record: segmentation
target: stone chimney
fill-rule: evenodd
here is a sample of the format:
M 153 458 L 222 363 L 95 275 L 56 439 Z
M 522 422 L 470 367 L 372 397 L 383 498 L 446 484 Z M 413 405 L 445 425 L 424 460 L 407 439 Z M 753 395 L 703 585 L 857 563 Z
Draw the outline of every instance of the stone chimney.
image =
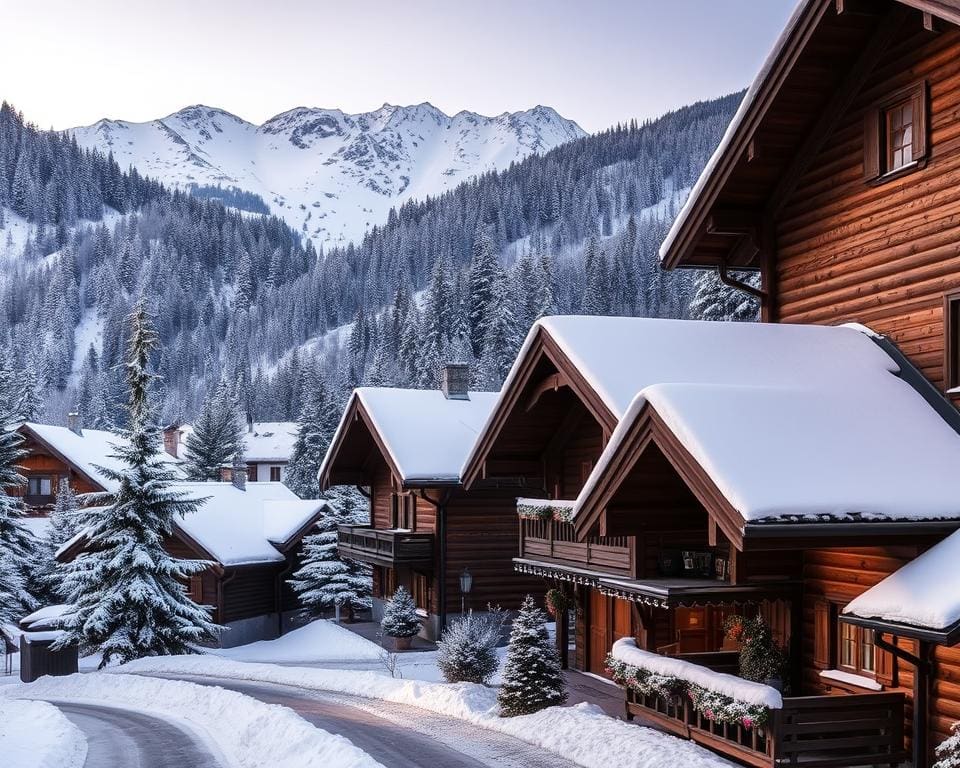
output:
M 68 428 L 77 435 L 82 437 L 83 435 L 81 424 L 80 415 L 78 412 L 71 412 L 67 414 Z
M 470 372 L 469 365 L 461 363 L 447 363 L 444 367 L 441 379 L 441 389 L 445 397 L 452 400 L 469 400 L 469 386 Z
M 179 423 L 175 422 L 163 428 L 163 444 L 165 452 L 174 458 L 178 458 L 180 431 L 180 427 Z

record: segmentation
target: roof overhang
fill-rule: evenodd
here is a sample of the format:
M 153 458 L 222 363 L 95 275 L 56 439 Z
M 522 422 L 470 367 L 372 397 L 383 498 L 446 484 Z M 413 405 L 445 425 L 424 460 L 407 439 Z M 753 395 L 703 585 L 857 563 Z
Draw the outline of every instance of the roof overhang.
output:
M 914 639 L 946 646 L 952 646 L 960 642 L 960 621 L 942 629 L 933 629 L 875 618 L 868 618 L 841 613 L 839 618 L 841 622 L 909 639 Z

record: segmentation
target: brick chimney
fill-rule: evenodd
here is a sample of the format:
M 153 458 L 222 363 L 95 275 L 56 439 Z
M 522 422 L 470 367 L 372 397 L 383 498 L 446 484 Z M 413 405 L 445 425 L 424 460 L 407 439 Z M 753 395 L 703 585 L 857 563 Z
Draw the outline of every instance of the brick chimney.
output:
M 458 363 L 447 363 L 444 367 L 441 379 L 441 390 L 447 399 L 456 400 L 469 400 L 469 391 L 470 370 L 468 364 Z
M 174 422 L 163 428 L 163 444 L 165 452 L 174 458 L 178 458 L 180 431 L 180 423 Z
M 80 415 L 78 412 L 71 412 L 67 414 L 68 428 L 77 435 L 82 437 L 83 435 L 81 424 Z

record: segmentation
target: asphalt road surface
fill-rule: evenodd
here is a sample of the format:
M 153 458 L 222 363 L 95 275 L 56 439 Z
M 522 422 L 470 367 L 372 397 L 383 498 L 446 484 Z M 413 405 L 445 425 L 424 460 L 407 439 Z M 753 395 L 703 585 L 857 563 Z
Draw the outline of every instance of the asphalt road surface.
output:
M 576 764 L 513 737 L 413 707 L 340 694 L 305 690 L 286 686 L 194 676 L 162 675 L 195 683 L 220 686 L 252 697 L 264 702 L 288 707 L 319 728 L 342 735 L 388 768 L 576 768 Z M 182 763 L 183 768 L 194 763 Z
M 89 748 L 84 768 L 219 768 L 221 761 L 191 732 L 163 719 L 114 707 L 62 701 L 52 701 L 86 736 Z

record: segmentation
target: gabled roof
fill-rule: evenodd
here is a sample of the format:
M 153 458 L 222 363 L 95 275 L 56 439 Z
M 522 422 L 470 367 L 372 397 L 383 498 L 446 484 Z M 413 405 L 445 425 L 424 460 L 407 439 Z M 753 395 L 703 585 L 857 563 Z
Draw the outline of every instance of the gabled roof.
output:
M 221 566 L 242 566 L 283 562 L 286 553 L 313 527 L 328 507 L 326 500 L 301 500 L 282 483 L 249 483 L 244 491 L 226 482 L 175 482 L 171 487 L 185 493 L 188 498 L 205 499 L 196 511 L 174 521 L 175 536 L 180 536 L 196 553 L 198 558 L 212 560 Z M 83 549 L 85 536 L 82 531 L 59 550 L 56 556 L 68 559 Z
M 849 107 L 859 85 L 894 38 L 907 28 L 907 9 L 915 9 L 954 24 L 960 24 L 960 3 L 955 0 L 870 0 L 870 8 L 838 14 L 836 0 L 801 0 L 766 60 L 661 246 L 660 255 L 664 268 L 708 266 L 757 267 L 754 247 L 741 247 L 747 234 L 756 239 L 760 214 L 781 204 L 836 119 Z M 920 15 L 915 13 L 914 28 L 920 30 Z M 756 222 L 747 221 L 743 213 L 755 214 Z
M 368 431 L 398 480 L 405 485 L 459 484 L 461 466 L 496 400 L 497 392 L 469 392 L 469 399 L 447 399 L 441 391 L 393 388 L 361 387 L 353 392 L 320 470 L 321 484 L 325 487 L 336 483 L 336 466 L 343 462 L 341 455 L 350 432 L 362 424 Z
M 842 620 L 860 624 L 863 619 L 876 628 L 906 637 L 917 637 L 952 645 L 960 640 L 960 591 L 957 587 L 957 568 L 960 561 L 960 531 L 954 533 L 853 600 L 843 610 Z
M 960 436 L 900 374 L 900 368 L 865 328 L 570 316 L 545 318 L 532 328 L 483 433 L 492 427 L 501 404 L 510 400 L 515 378 L 540 333 L 548 335 L 619 422 L 578 498 L 573 521 L 590 504 L 635 427 L 652 410 L 661 429 L 739 516 L 741 525 L 780 522 L 960 519 Z
M 116 491 L 117 484 L 101 471 L 101 467 L 119 471 L 123 469 L 123 465 L 115 456 L 117 447 L 129 445 L 127 439 L 119 434 L 103 430 L 83 429 L 78 433 L 66 427 L 30 422 L 24 422 L 18 429 L 23 435 L 34 439 L 96 486 L 106 491 Z M 170 458 L 171 465 L 177 462 Z

